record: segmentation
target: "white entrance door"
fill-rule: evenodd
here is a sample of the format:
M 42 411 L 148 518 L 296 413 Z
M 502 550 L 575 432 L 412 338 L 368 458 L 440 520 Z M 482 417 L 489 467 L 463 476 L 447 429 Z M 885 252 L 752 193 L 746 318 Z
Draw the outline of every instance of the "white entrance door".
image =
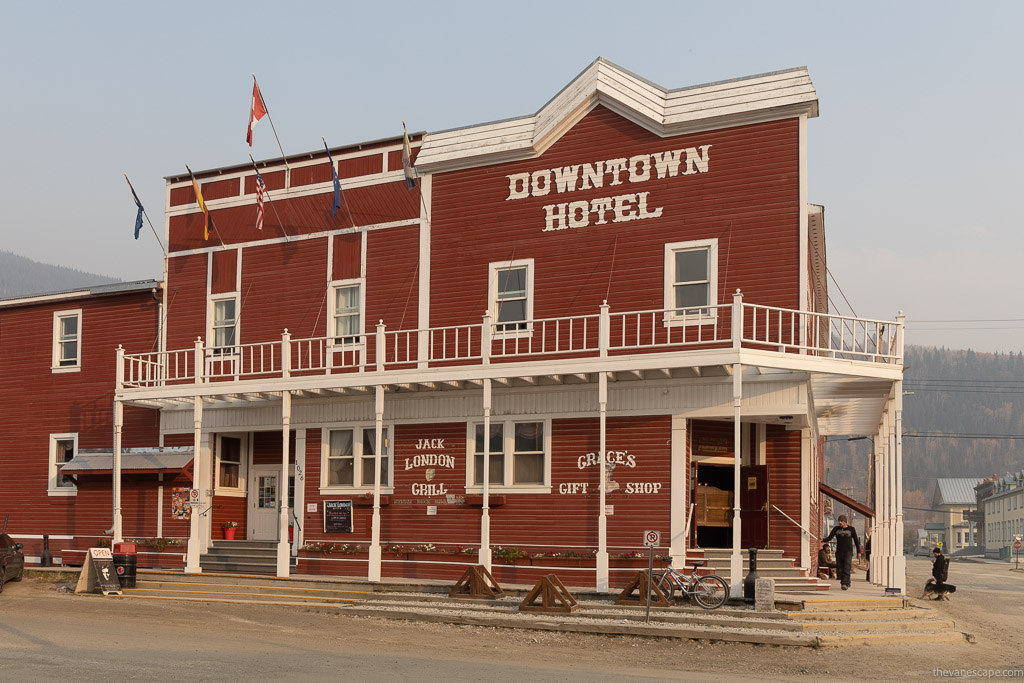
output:
M 271 466 L 259 465 L 252 468 L 253 474 L 250 490 L 249 502 L 248 539 L 253 540 L 278 541 L 279 514 L 280 466 Z

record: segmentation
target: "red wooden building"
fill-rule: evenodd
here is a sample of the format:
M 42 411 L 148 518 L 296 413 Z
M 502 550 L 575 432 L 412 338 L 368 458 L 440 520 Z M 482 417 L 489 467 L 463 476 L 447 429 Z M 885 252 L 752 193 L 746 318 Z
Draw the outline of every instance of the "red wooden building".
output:
M 877 452 L 873 574 L 883 585 L 904 587 L 899 483 L 903 321 L 857 319 L 828 314 L 823 211 L 807 198 L 807 120 L 818 115 L 816 94 L 805 68 L 668 91 L 599 58 L 533 116 L 412 137 L 417 185 L 404 182 L 401 137 L 331 150 L 343 200 L 333 212 L 332 163 L 322 151 L 257 164 L 267 187 L 265 226 L 256 231 L 256 172 L 245 164 L 197 173 L 213 225 L 205 241 L 202 216 L 188 175 L 167 178 L 166 266 L 157 343 L 113 329 L 118 344 L 110 459 L 115 482 L 113 537 L 156 524 L 149 507 L 129 504 L 125 452 L 138 421 L 158 421 L 150 452 L 180 491 L 194 487 L 199 498 L 187 523 L 161 498 L 160 515 L 187 544 L 185 570 L 201 571 L 224 522 L 238 522 L 240 538 L 276 542 L 278 576 L 293 573 L 456 578 L 467 564 L 484 563 L 502 580 L 528 580 L 572 559 L 573 583 L 607 590 L 632 576 L 627 557 L 642 549 L 642 531 L 660 529 L 666 551 L 678 558 L 705 548 L 732 549 L 732 576 L 738 576 L 741 548 L 773 548 L 810 570 L 818 547 L 822 440 L 829 435 L 873 435 Z M 522 552 L 534 556 L 530 570 L 509 563 Z

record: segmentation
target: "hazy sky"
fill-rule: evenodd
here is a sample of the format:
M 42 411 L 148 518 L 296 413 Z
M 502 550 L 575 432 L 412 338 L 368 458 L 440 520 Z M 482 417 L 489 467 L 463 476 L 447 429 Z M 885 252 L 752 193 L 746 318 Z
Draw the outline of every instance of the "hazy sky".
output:
M 441 2 L 203 2 L 145 3 L 0 2 L 0 248 L 42 261 L 128 279 L 160 278 L 161 251 L 147 227 L 138 243 L 132 239 L 135 210 L 122 174 L 127 171 L 158 230 L 163 231 L 164 176 L 246 161 L 245 133 L 254 71 L 287 154 L 318 149 L 321 134 L 333 146 L 397 135 L 405 118 L 411 131 L 444 129 L 533 113 L 599 55 L 669 89 L 806 65 L 820 97 L 820 117 L 809 122 L 810 201 L 825 205 L 831 297 L 841 303 L 840 287 L 858 316 L 891 319 L 902 309 L 909 316 L 908 342 L 995 351 L 1024 350 L 1024 306 L 1019 279 L 1024 243 L 1022 207 L 1024 3 L 870 2 Z M 252 154 L 259 160 L 279 155 L 268 124 L 258 125 Z

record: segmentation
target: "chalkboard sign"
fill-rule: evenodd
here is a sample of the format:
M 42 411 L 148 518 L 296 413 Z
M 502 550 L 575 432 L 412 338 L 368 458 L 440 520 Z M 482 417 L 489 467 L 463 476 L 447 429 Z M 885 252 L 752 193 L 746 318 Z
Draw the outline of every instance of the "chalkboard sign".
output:
M 324 532 L 331 533 L 353 533 L 353 525 L 352 512 L 353 504 L 351 500 L 338 500 L 334 501 L 326 500 L 324 503 Z

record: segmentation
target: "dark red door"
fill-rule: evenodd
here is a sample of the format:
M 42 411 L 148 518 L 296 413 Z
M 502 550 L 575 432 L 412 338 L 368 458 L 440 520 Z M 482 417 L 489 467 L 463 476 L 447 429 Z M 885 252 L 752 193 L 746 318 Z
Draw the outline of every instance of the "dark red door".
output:
M 769 539 L 768 530 L 768 514 L 769 502 L 768 479 L 768 465 L 759 466 L 743 466 L 740 470 L 741 543 L 743 548 L 767 548 Z

